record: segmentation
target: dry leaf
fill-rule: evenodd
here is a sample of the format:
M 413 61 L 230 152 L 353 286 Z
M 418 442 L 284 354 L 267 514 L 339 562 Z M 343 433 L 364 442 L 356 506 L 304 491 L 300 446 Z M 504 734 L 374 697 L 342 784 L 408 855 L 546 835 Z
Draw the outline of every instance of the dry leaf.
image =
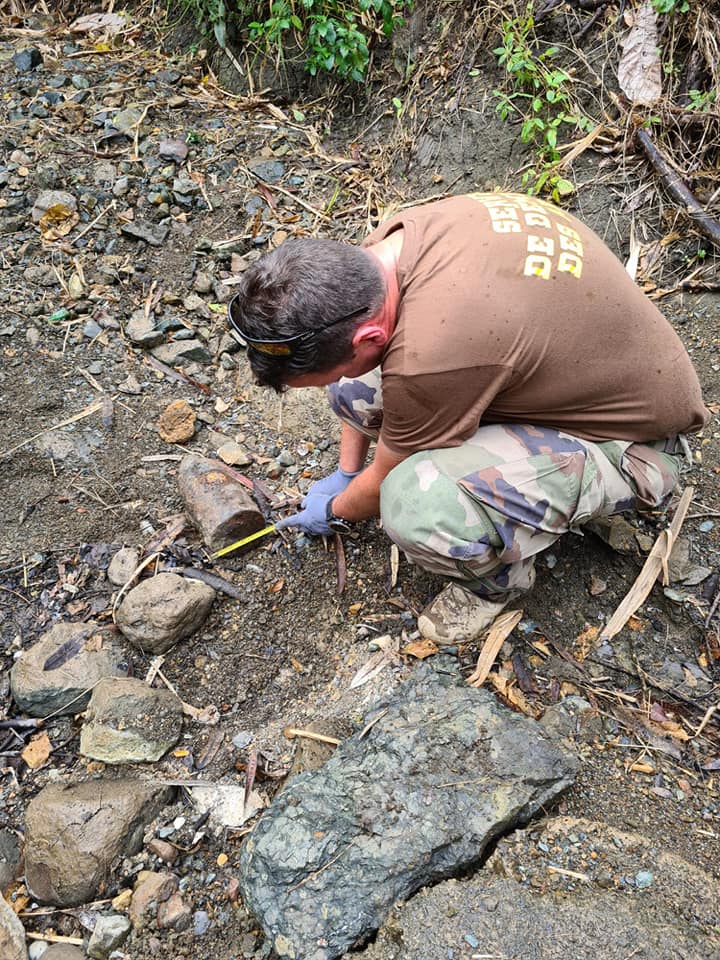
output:
M 51 241 L 58 239 L 67 235 L 79 221 L 79 214 L 63 204 L 59 203 L 49 207 L 39 221 L 41 234 L 44 240 Z
M 361 602 L 357 602 L 350 605 L 347 612 L 351 615 L 356 615 L 362 608 L 364 604 Z
M 29 768 L 36 769 L 44 764 L 47 760 L 51 751 L 51 744 L 48 735 L 43 731 L 38 734 L 33 736 L 22 752 L 22 758 Z
M 440 648 L 431 640 L 427 639 L 414 641 L 405 646 L 402 650 L 402 654 L 414 657 L 421 660 L 438 653 Z
M 639 617 L 631 616 L 628 620 L 626 625 L 630 629 L 636 632 L 641 632 L 644 628 L 644 623 Z
M 284 585 L 284 578 L 281 578 L 273 584 L 268 588 L 268 593 L 275 593 L 279 592 L 283 589 Z
M 294 657 L 291 657 L 290 660 L 292 667 L 296 672 L 301 673 L 305 673 L 306 669 L 302 663 Z
M 509 705 L 513 706 L 526 715 L 535 718 L 539 717 L 540 711 L 535 708 L 526 697 L 522 691 L 506 676 L 498 672 L 491 672 L 487 679 Z
M 381 648 L 375 652 L 363 666 L 356 672 L 349 685 L 350 689 L 354 689 L 366 683 L 375 677 L 387 666 L 397 660 L 399 654 L 400 644 L 399 638 L 387 635 L 378 638 L 373 642 Z
M 657 15 L 651 0 L 647 0 L 637 11 L 634 23 L 627 36 L 623 45 L 623 51 L 618 70 L 618 80 L 620 87 L 629 99 L 635 103 L 650 106 L 660 98 L 662 93 L 662 68 L 658 45 L 657 26 Z
M 114 35 L 124 29 L 126 24 L 124 17 L 116 13 L 97 13 L 82 16 L 78 18 L 71 24 L 70 29 L 74 33 L 87 33 L 102 30 L 110 35 Z
M 467 679 L 467 683 L 474 687 L 480 687 L 484 683 L 504 641 L 520 621 L 522 617 L 522 610 L 507 611 L 496 618 L 489 631 L 480 653 L 475 670 Z
M 391 588 L 396 587 L 399 571 L 399 550 L 396 544 L 392 543 L 390 550 L 391 582 Z
M 587 657 L 594 647 L 600 631 L 598 626 L 589 626 L 575 639 L 573 647 L 573 654 L 577 660 L 582 661 Z

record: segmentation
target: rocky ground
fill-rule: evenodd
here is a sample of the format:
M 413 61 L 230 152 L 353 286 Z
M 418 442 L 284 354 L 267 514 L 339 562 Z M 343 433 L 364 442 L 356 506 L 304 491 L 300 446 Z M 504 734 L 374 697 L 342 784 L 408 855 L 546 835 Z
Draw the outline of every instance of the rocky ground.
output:
M 4 150 L 0 172 L 0 277 L 5 303 L 0 329 L 0 485 L 0 890 L 0 943 L 12 958 L 174 957 L 334 956 L 368 938 L 401 899 L 366 952 L 372 957 L 595 957 L 600 937 L 607 957 L 709 957 L 718 952 L 719 702 L 718 294 L 684 292 L 659 299 L 695 359 L 715 419 L 692 443 L 693 462 L 682 479 L 695 490 L 665 589 L 660 585 L 613 641 L 598 642 L 599 630 L 631 586 L 666 517 L 627 518 L 610 531 L 567 539 L 540 560 L 538 581 L 481 692 L 461 682 L 473 671 L 482 639 L 441 657 L 417 645 L 416 615 L 442 584 L 392 555 L 389 542 L 373 522 L 341 544 L 270 536 L 238 556 L 212 561 L 231 515 L 247 533 L 258 529 L 337 463 L 337 431 L 319 390 L 295 391 L 281 400 L 253 386 L 242 353 L 225 331 L 223 309 L 249 262 L 290 235 L 312 234 L 356 239 L 384 213 L 430 195 L 517 185 L 524 158 L 514 128 L 501 124 L 487 95 L 496 80 L 486 55 L 465 63 L 462 84 L 427 66 L 424 92 L 401 124 L 386 86 L 360 105 L 341 97 L 232 94 L 195 48 L 181 48 L 141 10 L 113 36 L 106 25 L 78 33 L 59 14 L 7 18 L 0 45 Z M 570 206 L 627 258 L 632 230 L 649 262 L 645 289 L 658 296 L 696 269 L 697 239 L 679 213 L 663 202 L 642 161 L 618 143 L 582 155 L 573 170 L 580 187 Z M 474 741 L 459 719 L 472 709 L 499 719 L 492 750 Z M 204 484 L 209 471 L 230 490 L 224 516 Z M 585 52 L 607 58 L 613 34 L 591 35 Z M 518 758 L 531 743 L 547 771 Z M 460 39 L 448 52 L 450 61 L 469 49 Z M 711 252 L 702 265 L 707 280 L 717 267 Z

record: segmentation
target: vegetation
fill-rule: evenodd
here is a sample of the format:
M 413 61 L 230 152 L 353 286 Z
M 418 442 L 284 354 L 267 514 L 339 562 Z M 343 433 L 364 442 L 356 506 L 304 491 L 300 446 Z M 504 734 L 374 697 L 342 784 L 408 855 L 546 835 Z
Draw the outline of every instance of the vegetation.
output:
M 559 50 L 549 46 L 540 53 L 534 31 L 533 4 L 528 2 L 525 12 L 503 22 L 502 45 L 493 50 L 498 62 L 505 69 L 507 80 L 507 90 L 494 90 L 493 94 L 498 100 L 496 109 L 503 120 L 514 117 L 522 121 L 520 136 L 522 142 L 534 145 L 534 161 L 532 167 L 524 173 L 523 182 L 530 193 L 548 192 L 556 202 L 573 191 L 573 185 L 561 176 L 557 167 L 560 156 L 557 148 L 559 131 L 563 124 L 585 133 L 593 127 L 590 119 L 583 115 L 573 101 L 570 74 L 554 65 L 553 60 Z
M 211 27 L 220 46 L 224 47 L 228 28 L 231 24 L 263 54 L 281 60 L 290 41 L 300 49 L 307 71 L 313 75 L 324 72 L 361 83 L 367 76 L 372 43 L 377 36 L 390 37 L 412 5 L 411 0 L 181 0 L 182 5 L 196 20 L 199 25 Z

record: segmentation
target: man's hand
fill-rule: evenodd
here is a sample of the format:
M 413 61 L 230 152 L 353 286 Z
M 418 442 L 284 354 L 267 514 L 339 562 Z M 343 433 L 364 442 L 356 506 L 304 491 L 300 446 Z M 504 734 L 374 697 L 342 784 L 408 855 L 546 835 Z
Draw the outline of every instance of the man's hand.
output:
M 302 500 L 302 506 L 306 507 L 310 498 L 313 496 L 322 494 L 333 497 L 345 490 L 352 480 L 360 471 L 349 472 L 339 468 L 335 472 L 311 484 Z
M 336 494 L 317 493 L 307 495 L 302 501 L 304 509 L 297 513 L 283 519 L 275 524 L 276 529 L 280 530 L 289 527 L 297 527 L 305 533 L 312 535 L 331 535 L 333 531 L 326 520 L 328 504 Z

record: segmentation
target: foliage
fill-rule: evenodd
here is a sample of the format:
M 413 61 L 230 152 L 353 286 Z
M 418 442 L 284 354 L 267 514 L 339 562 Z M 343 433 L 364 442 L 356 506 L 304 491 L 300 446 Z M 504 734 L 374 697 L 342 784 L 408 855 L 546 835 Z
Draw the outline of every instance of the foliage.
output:
M 689 0 L 652 0 L 652 5 L 658 13 L 664 14 L 685 13 L 689 12 L 690 8 Z
M 363 82 L 369 65 L 371 40 L 376 35 L 390 37 L 397 26 L 402 25 L 404 14 L 412 8 L 412 0 L 180 0 L 187 11 L 193 15 L 198 23 L 212 26 L 219 44 L 225 47 L 226 25 L 231 21 L 265 54 L 282 60 L 287 43 L 291 40 L 299 46 L 304 55 L 306 70 L 313 75 L 323 72 L 333 73 L 344 79 Z
M 592 129 L 591 121 L 580 113 L 572 99 L 570 74 L 552 64 L 558 48 L 548 47 L 539 53 L 534 31 L 533 4 L 528 2 L 525 12 L 514 19 L 504 21 L 502 45 L 493 50 L 499 63 L 506 71 L 509 91 L 494 90 L 493 94 L 498 100 L 496 108 L 503 121 L 514 116 L 522 121 L 520 136 L 523 143 L 534 144 L 536 163 L 524 176 L 523 181 L 531 195 L 547 191 L 556 201 L 573 192 L 572 184 L 559 175 L 556 166 L 561 157 L 557 149 L 559 131 L 564 123 L 584 132 Z

